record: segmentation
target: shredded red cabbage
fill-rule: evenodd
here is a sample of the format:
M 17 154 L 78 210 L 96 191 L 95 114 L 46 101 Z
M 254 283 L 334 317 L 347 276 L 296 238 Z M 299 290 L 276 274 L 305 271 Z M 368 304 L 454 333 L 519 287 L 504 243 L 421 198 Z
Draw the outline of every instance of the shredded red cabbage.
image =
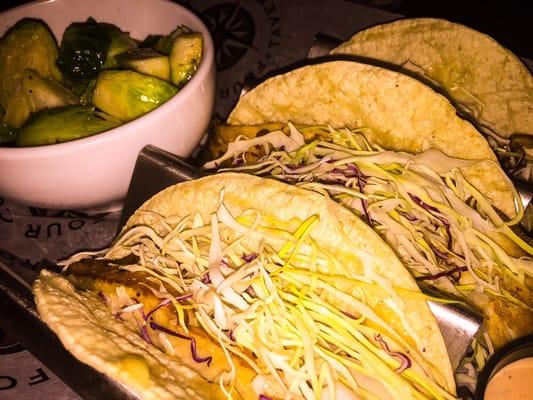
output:
M 374 338 L 386 352 L 391 356 L 398 359 L 400 362 L 400 366 L 396 370 L 396 372 L 401 373 L 412 366 L 412 363 L 409 357 L 403 353 L 391 351 L 386 341 L 382 338 L 381 334 L 377 334 Z
M 426 203 L 416 195 L 409 193 L 410 198 L 418 205 L 426 210 L 435 218 L 442 222 L 446 230 L 448 239 L 447 243 L 447 247 L 450 251 L 452 248 L 452 238 L 451 234 L 450 225 L 448 221 L 441 215 L 440 216 L 440 211 L 436 208 Z
M 99 291 L 98 294 L 97 294 L 100 299 L 104 301 L 103 302 L 107 305 L 108 303 L 108 299 L 106 295 L 101 291 Z
M 339 171 L 338 177 L 336 176 L 331 176 L 332 174 L 331 173 L 334 173 L 336 169 L 335 169 L 333 170 L 332 170 L 330 174 L 320 176 L 319 179 L 320 182 L 331 183 L 336 184 L 345 185 L 346 180 L 344 176 Z M 284 180 L 289 181 L 289 178 Z
M 234 159 L 232 163 L 233 166 L 239 167 L 245 164 L 244 159 L 242 156 L 241 156 L 234 158 Z
M 182 334 L 160 325 L 154 322 L 150 322 L 150 327 L 154 330 L 158 330 L 162 332 L 182 339 L 189 340 L 191 344 L 190 346 L 191 350 L 192 357 L 195 362 L 200 363 L 206 362 L 209 367 L 212 361 L 212 356 L 204 357 L 200 357 L 197 352 L 196 338 Z
M 143 307 L 140 308 L 139 311 L 140 312 L 142 317 L 144 318 L 142 319 L 145 319 L 144 306 L 143 304 Z M 135 298 L 133 298 L 133 301 L 137 304 L 141 303 Z
M 286 164 L 287 169 L 291 170 L 295 170 L 300 168 L 305 165 L 305 163 L 303 160 L 298 163 L 299 164 Z
M 150 344 L 152 344 L 152 342 L 149 335 L 146 324 L 144 323 L 141 324 L 137 319 L 136 321 L 140 330 L 141 337 L 142 337 L 144 341 Z M 138 310 L 140 313 L 144 321 L 147 319 L 145 314 L 144 311 L 144 306 Z M 141 303 L 135 298 L 133 298 L 133 301 L 137 304 Z M 121 320 L 123 319 L 119 317 Z
M 465 272 L 469 269 L 465 266 L 458 266 L 454 268 L 447 271 L 443 271 L 436 274 L 420 276 L 419 277 L 415 277 L 415 280 L 419 281 L 430 280 L 434 280 L 438 279 L 442 277 L 452 277 L 455 281 L 459 281 L 461 274 L 461 272 Z M 459 277 L 452 275 L 455 274 L 458 273 Z
M 259 396 L 259 400 L 272 400 L 271 398 L 265 395 L 261 394 Z
M 434 254 L 440 259 L 444 261 L 446 261 L 448 260 L 448 256 L 446 253 L 442 252 L 435 246 L 430 243 L 429 244 L 429 245 Z
M 146 321 L 157 311 L 163 307 L 171 303 L 171 301 L 170 299 L 166 299 L 161 302 L 155 307 L 146 314 L 144 320 Z
M 157 311 L 163 307 L 166 306 L 171 303 L 171 299 L 167 298 L 159 303 L 159 304 L 147 313 L 147 314 L 143 316 L 144 320 L 146 321 Z M 192 294 L 189 294 L 191 293 L 176 297 L 175 300 L 179 302 L 182 302 L 191 298 L 192 298 Z
M 241 257 L 241 259 L 247 263 L 250 263 L 257 258 L 257 254 L 255 253 L 251 253 L 249 254 L 243 254 Z
M 341 311 L 342 313 L 343 314 L 348 317 L 355 320 L 356 319 L 358 318 L 353 314 L 346 311 Z
M 193 297 L 192 293 L 188 293 L 181 296 L 175 297 L 175 300 L 179 302 L 183 302 Z
M 145 325 L 141 325 L 140 328 L 141 336 L 147 343 L 151 344 L 152 342 L 148 333 L 147 326 Z
M 246 290 L 245 291 L 249 296 L 253 297 L 257 297 L 257 295 L 255 291 L 252 286 L 248 286 Z
M 227 329 L 223 329 L 225 330 L 222 330 L 228 337 L 231 340 L 235 342 L 236 340 L 234 335 L 234 331 L 233 329 L 229 330 Z
M 336 168 L 338 167 L 331 169 L 330 172 L 332 174 L 338 174 L 342 176 L 343 177 L 347 177 L 346 170 L 341 168 Z
M 348 164 L 347 169 L 353 174 L 352 177 L 356 177 L 360 193 L 364 193 L 364 188 L 368 181 L 369 177 L 363 174 L 361 170 L 354 164 Z M 368 210 L 368 201 L 365 199 L 361 199 L 361 202 L 364 213 L 368 223 L 371 226 L 373 226 L 373 221 L 370 217 Z
M 202 277 L 201 282 L 205 284 L 206 284 L 206 285 L 211 283 L 211 279 L 210 278 L 209 273 L 207 273 Z
M 404 213 L 403 216 L 407 219 L 412 222 L 415 222 L 419 220 L 418 218 L 408 213 Z
M 362 182 L 363 185 L 366 185 L 370 177 L 370 176 L 365 175 L 359 168 L 356 164 L 351 163 L 346 165 L 346 170 L 350 172 L 352 174 L 348 176 L 351 177 L 355 177 Z

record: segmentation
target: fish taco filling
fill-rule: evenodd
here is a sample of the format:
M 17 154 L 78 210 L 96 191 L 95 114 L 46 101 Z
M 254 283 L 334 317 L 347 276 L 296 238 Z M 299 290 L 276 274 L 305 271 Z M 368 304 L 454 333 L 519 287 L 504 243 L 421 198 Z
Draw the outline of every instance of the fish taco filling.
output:
M 320 195 L 277 182 L 242 174 L 219 174 L 168 189 L 136 212 L 111 247 L 99 252 L 79 253 L 63 263 L 63 274 L 78 293 L 88 292 L 107 308 L 107 318 L 126 326 L 149 347 L 176 358 L 216 387 L 207 398 L 280 399 L 453 399 L 455 388 L 442 338 L 422 293 L 396 257 L 374 232 L 347 210 Z M 50 323 L 46 310 L 47 298 L 37 295 L 37 304 L 44 319 Z M 36 285 L 36 293 L 42 293 L 51 275 L 44 275 Z
M 236 140 L 228 144 L 226 152 L 218 158 L 205 164 L 204 168 L 222 171 L 237 171 L 278 179 L 321 194 L 336 201 L 350 209 L 377 232 L 394 250 L 419 284 L 435 287 L 445 294 L 473 306 L 485 316 L 486 335 L 482 337 L 485 347 L 477 346 L 477 368 L 482 367 L 485 359 L 494 349 L 513 339 L 533 332 L 532 260 L 533 248 L 510 229 L 520 219 L 523 213 L 517 198 L 517 217 L 505 221 L 488 201 L 462 174 L 462 168 L 474 165 L 476 161 L 450 157 L 435 149 L 416 154 L 387 151 L 365 140 L 364 130 L 337 129 L 325 126 L 295 126 L 289 123 L 275 126 L 225 126 L 220 129 L 231 130 Z M 250 139 L 252 129 L 261 134 Z

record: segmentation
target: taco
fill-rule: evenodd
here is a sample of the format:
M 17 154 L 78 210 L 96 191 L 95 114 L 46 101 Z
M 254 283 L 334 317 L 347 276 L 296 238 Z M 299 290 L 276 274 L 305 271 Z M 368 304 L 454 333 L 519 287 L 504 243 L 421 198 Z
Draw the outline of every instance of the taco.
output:
M 269 79 L 241 98 L 227 119 L 228 124 L 249 125 L 277 122 L 291 122 L 304 125 L 323 124 L 335 127 L 366 128 L 363 133 L 370 142 L 389 150 L 419 153 L 430 148 L 437 149 L 452 157 L 482 161 L 471 166 L 464 167 L 463 172 L 470 182 L 481 191 L 498 210 L 510 217 L 516 216 L 515 190 L 512 184 L 500 167 L 493 152 L 482 135 L 468 122 L 458 117 L 454 108 L 445 98 L 415 79 L 403 74 L 371 65 L 348 61 L 333 61 L 304 67 Z M 210 152 L 215 156 L 226 149 L 215 138 Z
M 380 62 L 390 63 L 411 74 L 443 90 L 461 112 L 473 119 L 481 130 L 495 139 L 491 141 L 498 154 L 509 163 L 513 173 L 518 173 L 518 167 L 533 162 L 533 150 L 532 141 L 516 135 L 533 135 L 533 75 L 518 57 L 489 36 L 463 25 L 440 19 L 424 18 L 403 19 L 369 28 L 359 32 L 331 52 L 336 55 L 344 54 L 360 56 Z M 533 174 L 530 166 L 521 171 L 521 176 L 527 180 L 532 180 Z
M 204 165 L 208 169 L 236 171 L 271 177 L 322 193 L 345 205 L 375 229 L 394 250 L 419 283 L 434 286 L 442 292 L 466 302 L 484 314 L 489 343 L 486 348 L 489 352 L 515 338 L 533 332 L 533 265 L 530 257 L 533 249 L 509 228 L 523 216 L 515 189 L 495 161 L 495 157 L 482 136 L 467 122 L 457 117 L 451 104 L 444 98 L 411 77 L 377 67 L 346 61 L 338 61 L 305 67 L 267 80 L 241 98 L 227 120 L 229 125 L 220 126 L 210 145 L 211 154 L 219 157 Z M 516 218 L 510 220 L 501 211 Z
M 269 179 L 232 173 L 216 175 L 169 187 L 146 202 L 128 221 L 111 247 L 101 252 L 77 254 L 64 263 L 63 276 L 44 271 L 34 286 L 37 307 L 42 319 L 56 332 L 67 349 L 84 362 L 126 384 L 141 398 L 216 399 L 225 397 L 239 399 L 345 399 L 368 398 L 393 399 L 454 399 L 455 384 L 443 340 L 425 297 L 400 261 L 374 231 L 348 210 L 318 194 Z

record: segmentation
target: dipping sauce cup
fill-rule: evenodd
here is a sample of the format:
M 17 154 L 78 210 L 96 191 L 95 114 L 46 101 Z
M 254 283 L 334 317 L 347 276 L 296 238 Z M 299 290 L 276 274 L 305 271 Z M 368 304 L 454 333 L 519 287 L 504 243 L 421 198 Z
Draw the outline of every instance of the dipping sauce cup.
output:
M 518 339 L 510 343 L 497 351 L 488 361 L 481 373 L 479 377 L 475 395 L 475 400 L 533 400 L 533 335 L 529 335 Z

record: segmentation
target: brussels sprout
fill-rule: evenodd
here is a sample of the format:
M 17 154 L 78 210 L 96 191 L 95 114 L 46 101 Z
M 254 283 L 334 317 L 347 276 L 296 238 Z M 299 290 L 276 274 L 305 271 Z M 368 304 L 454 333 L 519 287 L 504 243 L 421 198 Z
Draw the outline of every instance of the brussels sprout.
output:
M 106 60 L 103 66 L 104 69 L 115 68 L 119 66 L 118 62 L 116 61 L 115 56 L 119 54 L 127 51 L 131 49 L 135 49 L 137 47 L 137 43 L 130 37 L 128 33 L 123 32 L 117 27 L 113 25 L 101 23 L 101 27 L 106 29 L 111 39 L 111 42 L 107 52 Z
M 156 35 L 149 35 L 142 41 L 138 44 L 139 49 L 140 48 L 151 48 L 155 50 L 158 45 L 158 42 L 166 36 L 158 34 Z
M 75 82 L 89 80 L 96 77 L 101 69 L 105 61 L 108 49 L 111 43 L 111 39 L 108 33 L 92 20 L 84 23 L 73 23 L 65 30 L 59 51 L 57 62 L 58 67 L 68 79 Z
M 149 35 L 142 43 L 139 47 L 150 47 L 160 53 L 165 55 L 169 55 L 171 51 L 176 38 L 186 33 L 191 33 L 190 29 L 184 26 L 179 26 L 168 35 Z
M 4 117 L 4 121 L 14 127 L 19 127 L 26 121 L 30 114 L 45 108 L 51 108 L 75 104 L 79 104 L 79 99 L 68 89 L 56 81 L 50 78 L 43 78 L 34 70 L 27 69 L 20 74 L 19 84 L 16 90 L 8 100 L 6 106 L 6 113 Z
M 170 59 L 170 72 L 171 82 L 180 87 L 184 85 L 192 76 L 200 63 L 203 49 L 203 41 L 200 33 L 188 33 L 177 37 L 174 43 L 169 57 Z
M 93 97 L 93 104 L 102 111 L 123 121 L 128 121 L 138 117 L 155 108 L 166 101 L 176 93 L 178 89 L 169 83 L 162 80 L 133 71 L 104 71 L 99 74 L 97 81 Z
M 94 91 L 96 84 L 96 79 L 93 79 L 85 86 L 82 94 L 81 95 L 80 100 L 81 104 L 88 105 L 92 105 L 93 103 L 93 97 Z
M 25 125 L 21 128 L 17 141 L 17 146 L 34 146 L 64 142 L 88 136 L 116 127 L 119 123 L 116 121 L 104 119 L 94 114 L 94 107 L 81 106 L 77 105 L 43 110 L 32 116 Z
M 102 68 L 113 68 L 118 66 L 113 56 L 129 49 L 136 47 L 136 42 L 130 37 L 128 33 L 123 32 L 115 25 L 104 23 L 97 23 L 94 19 L 90 18 L 85 23 L 73 23 L 65 31 L 59 52 L 59 56 L 57 62 L 60 69 L 70 80 L 74 82 L 87 81 L 96 77 Z
M 18 130 L 15 128 L 6 124 L 7 123 L 0 122 L 0 145 L 4 145 L 13 144 L 16 142 L 18 134 Z
M 33 113 L 44 108 L 49 108 L 58 107 L 66 105 L 71 105 L 79 103 L 79 99 L 70 90 L 51 78 L 42 78 L 35 70 L 27 70 L 23 72 L 22 84 L 23 88 L 29 100 Z
M 41 21 L 30 19 L 24 19 L 15 24 L 4 36 L 0 43 L 0 105 L 6 109 L 8 100 L 17 90 L 20 84 L 21 74 L 25 69 L 32 69 L 36 71 L 44 78 L 51 78 L 61 81 L 62 77 L 55 64 L 58 52 L 57 45 L 53 36 L 46 25 Z
M 11 95 L 7 100 L 5 105 L 6 113 L 3 118 L 4 122 L 10 125 L 18 128 L 26 121 L 32 112 L 30 104 L 26 95 L 23 88 L 22 81 L 18 79 L 18 85 L 14 90 Z
M 132 49 L 120 54 L 115 57 L 121 67 L 134 70 L 141 73 L 159 78 L 167 81 L 170 79 L 169 62 L 168 57 L 157 53 L 155 50 L 146 48 L 139 48 L 137 49 Z

